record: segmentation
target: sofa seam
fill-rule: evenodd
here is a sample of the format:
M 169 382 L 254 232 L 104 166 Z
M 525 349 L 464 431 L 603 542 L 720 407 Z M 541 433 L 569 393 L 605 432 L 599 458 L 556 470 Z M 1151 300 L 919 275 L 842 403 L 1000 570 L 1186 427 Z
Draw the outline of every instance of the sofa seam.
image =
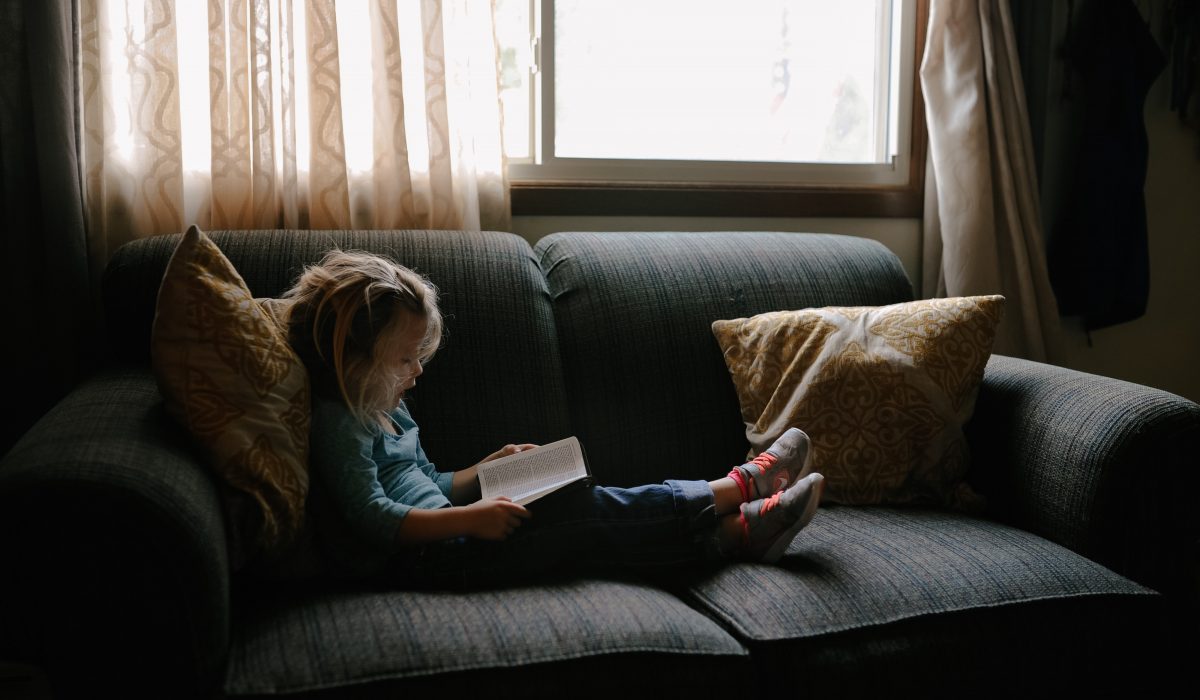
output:
M 483 670 L 504 670 L 525 668 L 532 665 L 567 661 L 629 653 L 658 653 L 676 656 L 688 656 L 750 658 L 750 652 L 741 641 L 731 637 L 740 649 L 737 653 L 711 650 L 685 650 L 645 645 L 590 653 L 585 651 L 523 660 L 517 664 L 485 663 L 411 671 L 385 672 L 357 678 L 344 682 L 330 682 L 283 688 L 276 686 L 268 688 L 251 687 L 235 690 L 236 694 L 294 694 L 360 685 L 381 681 L 431 677 L 435 675 Z M 223 685 L 222 691 L 229 695 L 231 690 Z
M 814 639 L 874 627 L 879 627 L 904 621 L 955 613 L 1019 605 L 1025 603 L 1078 598 L 1086 598 L 1106 596 L 1125 596 L 1162 597 L 1162 593 L 1150 589 L 1133 591 L 1123 591 L 1091 592 L 1071 594 L 1051 594 L 1026 598 L 1019 600 L 953 607 L 942 610 L 924 612 L 887 618 L 870 622 L 848 624 L 844 626 L 830 628 L 815 633 L 789 636 L 769 637 L 754 634 L 734 619 L 736 616 L 707 596 L 692 590 L 689 596 L 706 604 L 705 612 L 715 613 L 720 622 L 736 635 L 739 640 L 756 643 L 770 643 L 801 639 Z

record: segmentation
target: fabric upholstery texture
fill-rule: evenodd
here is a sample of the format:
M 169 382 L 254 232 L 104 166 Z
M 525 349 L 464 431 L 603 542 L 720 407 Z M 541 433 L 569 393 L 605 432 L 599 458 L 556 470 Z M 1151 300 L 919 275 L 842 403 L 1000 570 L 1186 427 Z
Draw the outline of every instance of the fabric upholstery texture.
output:
M 778 233 L 559 233 L 542 238 L 535 247 L 552 295 L 573 426 L 601 483 L 626 486 L 669 478 L 716 478 L 743 461 L 747 448 L 728 371 L 710 331 L 712 322 L 770 311 L 832 305 L 880 305 L 909 300 L 912 289 L 898 260 L 878 242 L 844 236 Z
M 380 591 L 327 592 L 295 601 L 291 595 L 254 601 L 238 624 L 224 687 L 229 694 L 294 692 L 391 679 L 443 675 L 468 670 L 484 670 L 618 654 L 688 655 L 695 664 L 693 672 L 745 655 L 745 649 L 715 623 L 668 593 L 635 583 L 616 580 L 568 580 L 535 586 L 466 592 Z M 578 677 L 571 682 L 587 684 L 588 680 Z
M 220 496 L 211 475 L 198 460 L 185 431 L 166 412 L 149 367 L 108 369 L 84 382 L 53 409 L 4 458 L 0 476 L 0 547 L 6 554 L 6 583 L 29 577 L 32 588 L 16 599 L 35 616 L 33 630 L 50 649 L 67 638 L 85 652 L 69 673 L 83 673 L 88 681 L 123 673 L 103 651 L 141 649 L 137 667 L 176 683 L 206 678 L 222 666 L 230 635 L 230 568 Z M 190 650 L 186 661 L 175 656 L 180 647 Z M 103 624 L 88 624 L 97 617 Z
M 994 697 L 1097 694 L 1132 691 L 1153 693 L 1173 667 L 1164 597 L 1038 536 L 1000 524 L 950 512 L 914 508 L 826 506 L 796 539 L 778 567 L 744 564 L 725 567 L 691 585 L 691 599 L 722 623 L 750 648 L 758 669 L 801 666 L 807 694 L 838 697 L 962 697 L 963 693 Z M 794 691 L 794 680 L 785 674 L 765 674 L 760 689 L 764 693 Z
M 231 570 L 221 492 L 188 434 L 167 415 L 148 363 L 155 294 L 179 235 L 139 241 L 118 251 L 106 273 L 104 292 L 115 368 L 81 384 L 0 461 L 0 549 L 6 556 L 0 591 L 0 656 L 35 655 L 55 682 L 86 698 L 110 687 L 117 696 L 459 697 L 556 697 L 568 692 L 610 698 L 630 695 L 630 678 L 642 696 L 730 697 L 753 678 L 757 695 L 848 697 L 1074 696 L 1113 691 L 1122 676 L 1140 693 L 1157 697 L 1150 683 L 1179 677 L 1150 662 L 1163 650 L 1156 624 L 1169 619 L 1194 638 L 1194 619 L 1179 612 L 1194 597 L 1200 407 L 1165 392 L 1012 358 L 991 358 L 966 432 L 973 456 L 969 482 L 989 500 L 994 521 L 917 508 L 831 506 L 822 508 L 777 567 L 740 564 L 649 581 L 551 579 L 518 587 L 465 593 L 410 591 L 318 579 L 280 583 Z M 542 240 L 536 252 L 515 235 L 437 231 L 260 231 L 210 234 L 257 298 L 276 297 L 332 245 L 382 252 L 428 275 L 440 287 L 449 332 L 409 403 L 430 455 L 443 469 L 466 465 L 510 441 L 544 442 L 578 433 L 601 481 L 639 483 L 677 476 L 719 477 L 747 451 L 735 390 L 710 328 L 714 320 L 831 305 L 877 306 L 906 301 L 911 295 L 898 260 L 877 243 L 845 237 L 768 233 L 672 234 L 566 234 Z M 1180 645 L 1173 669 L 1187 669 L 1196 646 Z M 1112 571 L 1175 594 L 1158 596 Z
M 1179 694 L 1179 668 L 1189 668 L 1193 655 L 1175 653 L 1162 625 L 1171 607 L 1161 596 L 1094 596 L 1047 599 L 910 618 L 830 635 L 749 644 L 756 669 L 797 669 L 792 673 L 762 673 L 757 689 L 761 695 L 794 695 L 796 675 L 803 678 L 806 696 L 850 698 L 985 698 L 1170 697 Z
M 972 449 L 971 484 L 988 496 L 992 516 L 1069 548 L 1156 589 L 1191 596 L 1200 567 L 1196 552 L 1200 513 L 1195 504 L 1200 485 L 1200 406 L 1190 400 L 1153 388 L 1021 359 L 995 355 L 988 362 L 973 418 L 965 430 Z
M 275 317 L 254 300 L 240 276 L 216 246 L 194 226 L 182 238 L 167 267 L 158 296 L 152 335 L 152 364 L 168 410 L 206 448 L 214 471 L 231 489 L 251 497 L 258 509 L 246 515 L 254 525 L 237 524 L 268 553 L 291 543 L 303 526 L 308 485 L 308 444 L 311 409 L 308 373 L 275 322 Z
M 826 476 L 825 501 L 849 504 L 936 504 L 966 510 L 982 511 L 982 499 L 965 483 L 969 454 L 962 427 L 971 415 L 1003 307 L 1004 297 L 985 296 L 922 300 L 880 307 L 830 307 L 766 313 L 744 319 L 714 321 L 712 326 L 736 388 L 752 456 L 764 451 L 791 426 L 806 430 L 812 439 L 809 468 Z
M 759 642 L 825 635 L 939 613 L 1015 604 L 1047 599 L 1105 595 L 1128 596 L 1159 596 L 1153 591 L 1117 575 L 1102 566 L 1043 539 L 1009 526 L 942 511 L 908 508 L 823 506 L 810 525 L 801 532 L 777 567 L 745 563 L 727 566 L 691 586 L 691 592 L 704 608 L 736 632 L 740 638 Z M 745 595 L 746 590 L 773 591 L 777 594 Z

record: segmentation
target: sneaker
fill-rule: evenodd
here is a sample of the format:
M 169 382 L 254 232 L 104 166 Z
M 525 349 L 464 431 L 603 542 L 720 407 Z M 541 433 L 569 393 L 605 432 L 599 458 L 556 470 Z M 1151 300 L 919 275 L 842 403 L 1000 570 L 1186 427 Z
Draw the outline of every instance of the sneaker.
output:
M 790 428 L 768 448 L 748 463 L 734 469 L 740 471 L 749 489 L 746 500 L 766 498 L 784 490 L 798 479 L 805 467 L 810 450 L 810 438 L 805 432 L 797 428 Z
M 741 505 L 741 514 L 745 529 L 745 540 L 742 553 L 749 559 L 772 564 L 779 560 L 798 532 L 812 520 L 818 508 L 824 486 L 823 476 L 818 473 L 812 473 L 798 481 L 789 488 L 764 499 Z

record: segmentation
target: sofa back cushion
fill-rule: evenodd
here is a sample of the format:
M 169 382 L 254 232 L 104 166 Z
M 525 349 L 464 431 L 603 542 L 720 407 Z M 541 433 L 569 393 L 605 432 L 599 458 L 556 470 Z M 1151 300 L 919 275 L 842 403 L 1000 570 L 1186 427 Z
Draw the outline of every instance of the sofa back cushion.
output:
M 553 299 L 573 426 L 601 483 L 630 485 L 672 478 L 715 478 L 745 459 L 748 448 L 734 385 L 710 326 L 718 319 L 745 318 L 769 311 L 829 306 L 872 306 L 911 300 L 911 286 L 898 259 L 879 242 L 846 236 L 768 232 L 638 233 L 559 233 L 541 239 L 535 247 Z
M 511 234 L 491 232 L 428 231 L 215 231 L 208 234 L 241 275 L 254 297 L 277 297 L 293 284 L 306 264 L 316 263 L 329 248 L 356 249 L 387 255 L 429 277 L 439 289 L 446 330 L 442 345 L 407 402 L 422 431 L 423 447 L 441 470 L 464 468 L 508 442 L 548 442 L 570 434 L 552 311 L 546 286 L 527 242 Z M 104 293 L 111 350 L 117 361 L 148 364 L 155 299 L 167 262 L 181 236 L 169 235 L 135 241 L 116 251 L 105 272 Z

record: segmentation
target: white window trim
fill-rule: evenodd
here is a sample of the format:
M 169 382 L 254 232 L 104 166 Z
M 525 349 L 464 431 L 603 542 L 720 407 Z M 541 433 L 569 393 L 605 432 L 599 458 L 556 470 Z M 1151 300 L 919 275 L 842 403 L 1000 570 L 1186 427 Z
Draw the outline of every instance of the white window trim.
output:
M 509 159 L 508 176 L 515 186 L 556 183 L 577 185 L 618 183 L 631 186 L 803 187 L 897 187 L 911 185 L 909 180 L 918 169 L 913 167 L 912 128 L 917 35 L 917 1 L 900 0 L 901 39 L 892 49 L 893 65 L 899 66 L 898 74 L 877 82 L 877 88 L 886 94 L 888 82 L 898 81 L 897 101 L 898 119 L 894 151 L 888 162 L 860 164 L 587 159 L 579 158 L 556 158 L 549 151 L 554 141 L 552 108 L 554 97 L 553 64 L 554 46 L 553 27 L 542 26 L 541 17 L 554 17 L 554 0 L 530 0 L 540 4 L 541 13 L 532 13 L 531 22 L 538 37 L 533 46 L 534 67 L 531 113 L 541 115 L 531 126 L 531 140 L 537 161 Z

